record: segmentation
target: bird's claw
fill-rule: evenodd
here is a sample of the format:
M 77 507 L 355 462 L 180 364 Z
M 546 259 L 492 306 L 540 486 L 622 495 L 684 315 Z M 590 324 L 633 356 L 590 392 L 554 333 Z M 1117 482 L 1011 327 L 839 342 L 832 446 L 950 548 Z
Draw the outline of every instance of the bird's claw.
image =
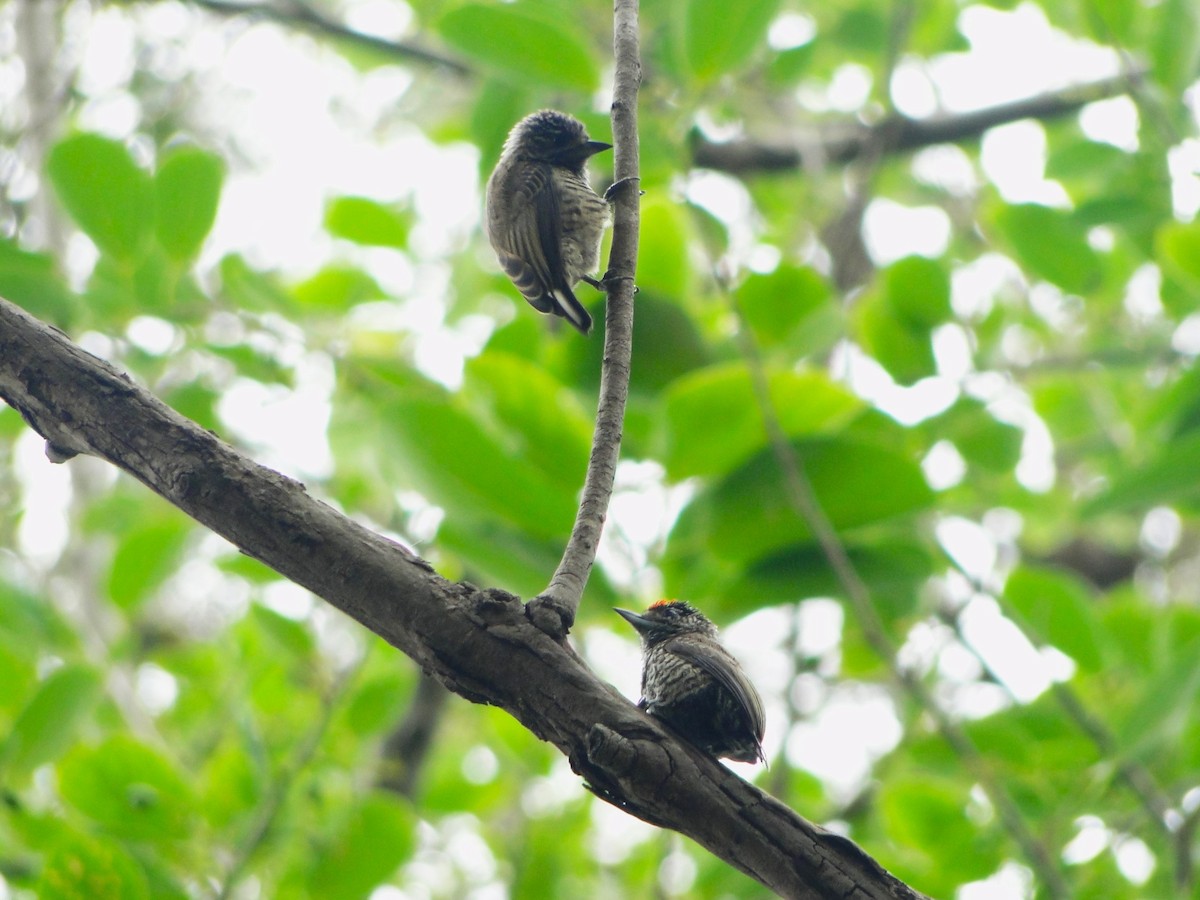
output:
M 632 188 L 636 183 L 640 182 L 640 178 L 636 177 L 627 177 L 618 180 L 608 187 L 604 195 L 604 199 L 610 203 L 615 202 L 618 198 L 620 194 Z M 638 190 L 638 196 L 644 195 L 644 191 Z

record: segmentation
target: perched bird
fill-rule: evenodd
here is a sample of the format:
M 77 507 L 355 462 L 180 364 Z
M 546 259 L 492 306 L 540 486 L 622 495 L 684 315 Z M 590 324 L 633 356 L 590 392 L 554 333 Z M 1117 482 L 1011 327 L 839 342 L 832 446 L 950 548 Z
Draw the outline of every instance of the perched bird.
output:
M 611 148 L 609 143 L 590 140 L 582 123 L 565 113 L 545 109 L 523 118 L 510 132 L 498 163 L 487 184 L 485 221 L 488 237 L 506 274 L 534 309 L 564 317 L 585 336 L 591 329 L 591 318 L 572 290 L 581 279 L 599 285 L 589 274 L 597 270 L 601 237 L 609 216 L 608 204 L 592 190 L 585 173 L 586 161 L 595 154 Z
M 614 610 L 638 630 L 643 644 L 644 662 L 640 707 L 666 723 L 692 743 L 714 756 L 752 763 L 765 760 L 761 744 L 766 727 L 761 698 L 734 658 L 718 643 L 716 626 L 687 602 L 664 600 L 654 604 L 642 615 L 618 608 Z

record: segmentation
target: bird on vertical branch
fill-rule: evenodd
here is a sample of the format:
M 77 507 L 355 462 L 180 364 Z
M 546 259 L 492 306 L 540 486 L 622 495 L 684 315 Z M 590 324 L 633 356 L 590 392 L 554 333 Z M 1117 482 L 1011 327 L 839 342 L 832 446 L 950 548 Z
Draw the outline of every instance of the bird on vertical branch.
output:
M 583 124 L 572 116 L 553 110 L 540 110 L 519 121 L 510 132 L 486 190 L 485 228 L 490 242 L 505 273 L 534 309 L 566 318 L 580 333 L 589 334 L 593 321 L 574 293 L 574 287 L 582 280 L 600 288 L 600 283 L 590 276 L 598 267 L 602 234 L 609 221 L 609 204 L 592 189 L 586 177 L 586 162 L 597 153 L 611 149 L 611 144 L 590 140 Z
M 666 599 L 651 606 L 643 615 L 619 608 L 615 610 L 639 632 L 643 648 L 642 698 L 637 705 L 665 723 L 687 740 L 713 756 L 751 763 L 765 760 L 761 744 L 765 731 L 765 716 L 760 696 L 734 657 L 719 644 L 717 627 L 689 603 Z

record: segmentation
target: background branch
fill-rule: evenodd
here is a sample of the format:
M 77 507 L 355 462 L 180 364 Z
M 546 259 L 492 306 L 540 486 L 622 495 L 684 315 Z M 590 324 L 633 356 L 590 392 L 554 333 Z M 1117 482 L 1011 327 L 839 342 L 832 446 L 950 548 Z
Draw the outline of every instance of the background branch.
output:
M 439 67 L 458 75 L 474 74 L 474 70 L 465 62 L 440 51 L 436 51 L 411 41 L 393 40 L 354 30 L 321 14 L 308 5 L 297 0 L 274 3 L 237 2 L 237 0 L 187 0 L 190 4 L 216 14 L 231 17 L 242 17 L 272 22 L 317 34 L 324 37 L 353 44 L 391 58 Z
M 896 114 L 874 125 L 841 123 L 821 129 L 788 145 L 773 145 L 749 139 L 720 142 L 710 141 L 697 131 L 692 132 L 692 158 L 694 166 L 741 174 L 759 171 L 810 170 L 832 165 L 844 165 L 871 153 L 894 154 L 945 143 L 957 143 L 977 138 L 990 128 L 1024 119 L 1051 120 L 1076 112 L 1089 103 L 1126 94 L 1138 83 L 1142 73 L 1137 71 L 1130 74 L 1104 79 L 966 113 L 918 119 Z
M 409 708 L 384 741 L 381 754 L 378 786 L 412 799 L 415 795 L 417 783 L 438 726 L 443 716 L 449 694 L 440 682 L 424 674 L 418 679 Z
M 597 551 L 611 495 L 618 460 L 631 371 L 634 285 L 639 235 L 639 157 L 637 103 L 641 75 L 637 0 L 617 0 L 614 11 L 614 51 L 616 66 L 611 114 L 613 132 L 615 184 L 610 190 L 614 219 L 609 265 L 602 282 L 606 291 L 604 350 L 596 422 L 585 482 L 576 518 L 565 552 L 546 590 L 530 604 L 535 622 L 549 633 L 563 637 L 573 623 Z
M 1174 840 L 1171 818 L 1171 800 L 1152 774 L 1135 759 L 1125 755 L 1117 738 L 1101 719 L 1091 712 L 1069 684 L 1054 681 L 1050 689 L 1051 695 L 1078 729 L 1094 744 L 1101 757 L 1112 761 L 1116 772 L 1144 809 L 1148 819 L 1168 839 Z M 962 620 L 963 606 L 953 610 L 946 610 L 941 618 L 953 630 L 960 643 L 972 654 L 989 677 L 1017 702 L 1008 684 L 993 667 L 985 655 L 967 635 Z M 972 590 L 989 597 L 1001 607 L 1005 616 L 1013 620 L 1033 642 L 1035 633 L 1005 599 L 1002 592 L 992 591 L 951 556 L 947 555 L 947 561 L 971 586 Z M 1175 882 L 1182 888 L 1190 886 L 1191 865 L 1182 865 L 1178 856 L 1173 862 L 1178 865 Z
M 761 358 L 749 327 L 733 294 L 728 294 L 739 319 L 738 334 L 751 376 L 751 382 L 771 447 L 781 471 L 788 499 L 794 510 L 809 526 L 825 558 L 841 585 L 849 606 L 869 646 L 886 665 L 895 681 L 935 722 L 938 732 L 982 787 L 1005 829 L 1018 845 L 1051 897 L 1066 898 L 1070 892 L 1049 851 L 1028 828 L 1017 806 L 1002 783 L 992 774 L 979 750 L 959 725 L 943 710 L 925 684 L 912 672 L 899 663 L 897 645 L 888 633 L 872 601 L 869 589 L 856 570 L 843 543 L 823 510 L 803 467 L 803 460 L 789 441 L 775 411 Z

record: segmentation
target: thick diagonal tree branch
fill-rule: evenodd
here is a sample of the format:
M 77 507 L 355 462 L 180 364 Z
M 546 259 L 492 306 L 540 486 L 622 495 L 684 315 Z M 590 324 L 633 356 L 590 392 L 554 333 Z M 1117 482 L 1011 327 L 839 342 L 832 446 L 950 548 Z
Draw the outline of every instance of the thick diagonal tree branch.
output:
M 682 833 L 785 897 L 913 898 L 921 896 L 890 875 L 850 841 L 824 831 L 670 733 L 590 672 L 571 649 L 531 624 L 518 597 L 447 581 L 406 549 L 351 520 L 308 494 L 303 485 L 256 463 L 174 411 L 109 364 L 74 345 L 62 333 L 0 299 L 0 393 L 48 443 L 54 458 L 87 453 L 112 463 L 251 556 L 313 592 L 413 658 L 428 673 L 468 700 L 503 707 L 538 737 L 554 744 L 600 797 L 638 817 Z
M 616 0 L 614 10 L 614 43 L 615 71 L 611 117 L 613 130 L 615 182 L 608 195 L 613 207 L 613 237 L 608 268 L 602 281 L 606 294 L 604 349 L 597 414 L 590 456 L 579 508 L 564 555 L 545 591 L 531 603 L 535 622 L 553 636 L 564 637 L 574 621 L 595 558 L 610 501 L 619 454 L 631 370 L 634 284 L 639 236 L 639 155 L 637 105 L 641 75 L 637 0 Z

